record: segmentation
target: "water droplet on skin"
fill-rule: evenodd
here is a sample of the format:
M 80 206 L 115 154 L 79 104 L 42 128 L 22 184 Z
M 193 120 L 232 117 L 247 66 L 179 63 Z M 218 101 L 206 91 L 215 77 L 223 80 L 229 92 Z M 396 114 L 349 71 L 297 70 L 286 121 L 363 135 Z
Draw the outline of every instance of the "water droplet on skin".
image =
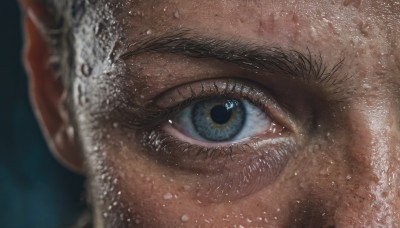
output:
M 346 180 L 350 180 L 352 177 L 349 175 L 347 175 L 346 178 Z
M 146 32 L 146 35 L 151 35 L 152 34 L 152 30 L 150 29 L 149 28 Z
M 74 128 L 72 126 L 68 126 L 67 131 L 67 133 L 68 137 L 73 138 L 74 136 Z
M 81 71 L 82 75 L 86 77 L 90 76 L 90 75 L 92 71 L 91 67 L 87 64 L 82 64 L 81 67 Z
M 173 197 L 174 196 L 170 193 L 167 193 L 162 197 L 166 200 L 171 200 Z
M 119 126 L 119 124 L 117 123 L 113 123 L 113 127 L 116 128 L 120 127 Z
M 180 14 L 179 11 L 175 11 L 173 16 L 174 16 L 175 19 L 179 19 L 180 18 Z
M 95 33 L 95 35 L 99 35 L 103 30 L 104 25 L 102 23 L 98 23 L 95 27 L 94 31 Z
M 187 214 L 183 214 L 185 215 L 182 215 L 181 220 L 182 222 L 186 222 L 190 220 L 189 216 Z
M 88 102 L 89 102 L 88 98 L 85 96 L 86 92 L 84 88 L 83 88 L 81 84 L 79 84 L 77 88 L 78 95 L 77 93 L 78 98 L 77 99 L 79 103 L 80 106 L 81 104 L 81 106 L 87 103 Z

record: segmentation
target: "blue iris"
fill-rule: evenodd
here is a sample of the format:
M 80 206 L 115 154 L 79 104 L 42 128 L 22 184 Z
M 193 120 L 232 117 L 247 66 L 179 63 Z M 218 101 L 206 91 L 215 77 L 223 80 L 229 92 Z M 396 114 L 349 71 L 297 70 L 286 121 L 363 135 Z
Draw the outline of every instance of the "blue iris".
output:
M 191 112 L 191 120 L 194 127 L 198 134 L 202 137 L 208 140 L 215 141 L 226 141 L 232 139 L 240 133 L 245 123 L 246 119 L 246 111 L 244 106 L 242 102 L 238 100 L 234 99 L 221 98 L 219 99 L 211 99 L 199 102 L 194 105 Z

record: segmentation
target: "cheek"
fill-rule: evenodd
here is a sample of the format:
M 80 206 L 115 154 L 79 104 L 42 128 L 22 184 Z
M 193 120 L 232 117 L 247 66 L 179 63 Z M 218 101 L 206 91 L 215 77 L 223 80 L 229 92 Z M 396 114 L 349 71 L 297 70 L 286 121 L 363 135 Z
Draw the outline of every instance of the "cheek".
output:
M 304 219 L 311 218 L 321 224 L 329 223 L 327 215 L 333 215 L 332 209 L 339 191 L 336 185 L 332 180 L 338 175 L 336 171 L 341 170 L 340 165 L 335 160 L 325 155 L 318 156 L 308 153 L 296 158 L 296 160 L 307 164 L 308 169 L 296 169 L 297 165 L 292 162 L 275 184 L 243 199 L 218 203 L 211 203 L 200 200 L 196 192 L 196 177 L 192 175 L 186 176 L 182 173 L 170 170 L 143 155 L 143 151 L 139 151 L 140 145 L 136 145 L 137 140 L 135 135 L 124 132 L 119 126 L 115 126 L 111 129 L 91 129 L 110 133 L 104 137 L 90 143 L 85 147 L 92 149 L 87 154 L 89 167 L 92 174 L 92 193 L 97 215 L 108 227 L 136 225 L 146 227 L 208 226 L 212 224 L 220 227 L 237 225 L 250 226 L 283 226 L 290 224 L 301 225 Z

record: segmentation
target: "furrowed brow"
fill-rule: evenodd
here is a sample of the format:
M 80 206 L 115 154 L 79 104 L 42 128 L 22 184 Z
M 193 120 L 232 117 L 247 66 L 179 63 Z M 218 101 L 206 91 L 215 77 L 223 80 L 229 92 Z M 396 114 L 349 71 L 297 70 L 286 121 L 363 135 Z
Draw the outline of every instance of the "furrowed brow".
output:
M 187 31 L 181 31 L 179 32 L 167 34 L 148 39 L 132 44 L 129 51 L 119 57 L 124 60 L 137 55 L 148 52 L 178 54 L 194 58 L 209 58 L 237 65 L 242 68 L 260 73 L 263 72 L 285 76 L 295 80 L 300 80 L 306 83 L 313 83 L 337 87 L 348 77 L 339 77 L 338 72 L 341 69 L 344 59 L 340 59 L 336 64 L 331 67 L 326 66 L 321 54 L 313 54 L 308 48 L 306 53 L 295 50 L 289 50 L 278 47 L 268 47 L 249 44 L 234 40 L 224 40 L 191 34 Z

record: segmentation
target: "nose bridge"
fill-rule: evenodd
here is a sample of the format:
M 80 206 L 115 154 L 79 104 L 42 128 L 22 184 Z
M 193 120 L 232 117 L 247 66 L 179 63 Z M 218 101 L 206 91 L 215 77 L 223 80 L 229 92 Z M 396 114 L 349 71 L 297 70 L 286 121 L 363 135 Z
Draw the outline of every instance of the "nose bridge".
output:
M 398 172 L 399 160 L 399 134 L 397 116 L 398 116 L 391 104 L 380 101 L 379 105 L 366 105 L 362 103 L 356 104 L 351 110 L 355 110 L 349 119 L 349 138 L 346 152 L 348 160 L 347 163 L 352 173 L 352 179 L 346 187 L 346 192 L 343 196 L 335 216 L 337 227 L 378 227 L 382 226 L 387 227 L 396 227 L 400 226 L 399 215 L 395 213 L 400 209 L 399 192 L 399 177 Z

